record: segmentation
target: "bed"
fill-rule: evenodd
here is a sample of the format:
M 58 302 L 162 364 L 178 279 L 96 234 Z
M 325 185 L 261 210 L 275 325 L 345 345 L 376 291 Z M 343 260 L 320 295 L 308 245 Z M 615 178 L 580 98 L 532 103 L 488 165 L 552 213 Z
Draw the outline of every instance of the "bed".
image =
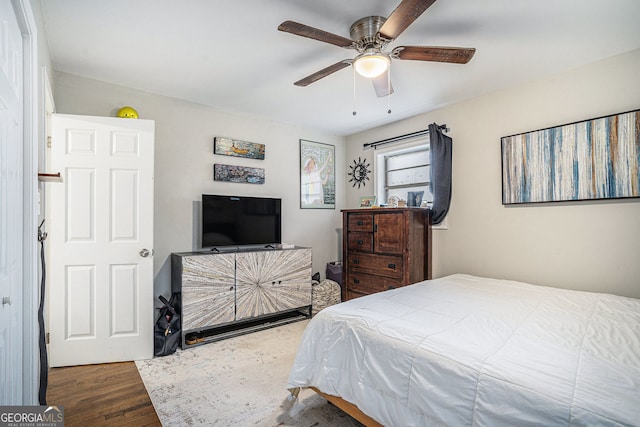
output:
M 351 300 L 325 309 L 310 321 L 303 335 L 286 387 L 294 393 L 301 388 L 311 387 L 328 397 L 351 406 L 373 421 L 364 424 L 395 426 L 471 425 L 476 426 L 551 425 L 640 425 L 640 300 L 610 295 L 567 290 L 465 275 L 454 275 Z

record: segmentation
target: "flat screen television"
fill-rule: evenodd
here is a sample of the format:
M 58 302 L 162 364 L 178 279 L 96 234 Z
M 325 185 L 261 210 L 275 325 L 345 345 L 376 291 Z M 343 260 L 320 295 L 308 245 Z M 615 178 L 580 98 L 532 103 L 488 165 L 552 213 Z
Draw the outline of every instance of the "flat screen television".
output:
M 233 246 L 267 246 L 281 243 L 281 199 L 277 198 L 246 197 L 202 194 L 202 248 Z

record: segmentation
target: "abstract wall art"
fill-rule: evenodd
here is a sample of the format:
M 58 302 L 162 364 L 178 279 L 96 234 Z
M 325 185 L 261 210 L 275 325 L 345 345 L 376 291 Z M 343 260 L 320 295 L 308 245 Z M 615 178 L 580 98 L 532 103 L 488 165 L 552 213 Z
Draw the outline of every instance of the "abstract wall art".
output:
M 264 184 L 265 180 L 265 170 L 262 168 L 254 168 L 234 165 L 214 164 L 214 180 L 218 181 L 238 183 Z
M 627 112 L 501 138 L 502 174 L 502 201 L 503 205 L 528 203 L 610 199 L 640 197 L 640 110 Z

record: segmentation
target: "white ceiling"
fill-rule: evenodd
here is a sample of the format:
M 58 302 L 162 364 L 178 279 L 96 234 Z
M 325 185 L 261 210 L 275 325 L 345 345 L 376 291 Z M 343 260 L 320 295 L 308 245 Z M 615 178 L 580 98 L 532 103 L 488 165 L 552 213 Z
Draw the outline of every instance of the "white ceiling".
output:
M 292 83 L 340 60 L 355 57 L 356 51 L 277 31 L 278 24 L 286 20 L 292 20 L 349 38 L 349 26 L 358 19 L 370 15 L 388 16 L 401 1 L 394 0 L 41 0 L 51 56 L 56 70 L 206 105 L 219 109 L 312 128 L 338 135 L 348 135 L 428 111 L 438 107 L 523 82 L 537 79 L 632 50 L 640 48 L 640 0 L 438 0 L 388 47 L 412 45 L 475 47 L 478 51 L 467 65 L 394 60 L 392 64 L 391 76 L 395 92 L 390 98 L 377 98 L 370 83 L 359 77 L 355 80 L 350 66 L 307 87 L 296 87 Z

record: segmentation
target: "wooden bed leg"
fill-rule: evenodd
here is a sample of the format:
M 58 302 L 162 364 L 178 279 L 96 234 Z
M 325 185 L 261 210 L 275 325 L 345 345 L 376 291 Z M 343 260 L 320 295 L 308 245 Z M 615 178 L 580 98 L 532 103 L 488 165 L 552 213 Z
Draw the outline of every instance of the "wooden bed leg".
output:
M 310 387 L 311 389 L 324 398 L 329 402 L 339 408 L 346 413 L 367 427 L 383 427 L 383 425 L 379 423 L 364 413 L 355 405 L 339 397 L 326 394 L 314 387 Z

